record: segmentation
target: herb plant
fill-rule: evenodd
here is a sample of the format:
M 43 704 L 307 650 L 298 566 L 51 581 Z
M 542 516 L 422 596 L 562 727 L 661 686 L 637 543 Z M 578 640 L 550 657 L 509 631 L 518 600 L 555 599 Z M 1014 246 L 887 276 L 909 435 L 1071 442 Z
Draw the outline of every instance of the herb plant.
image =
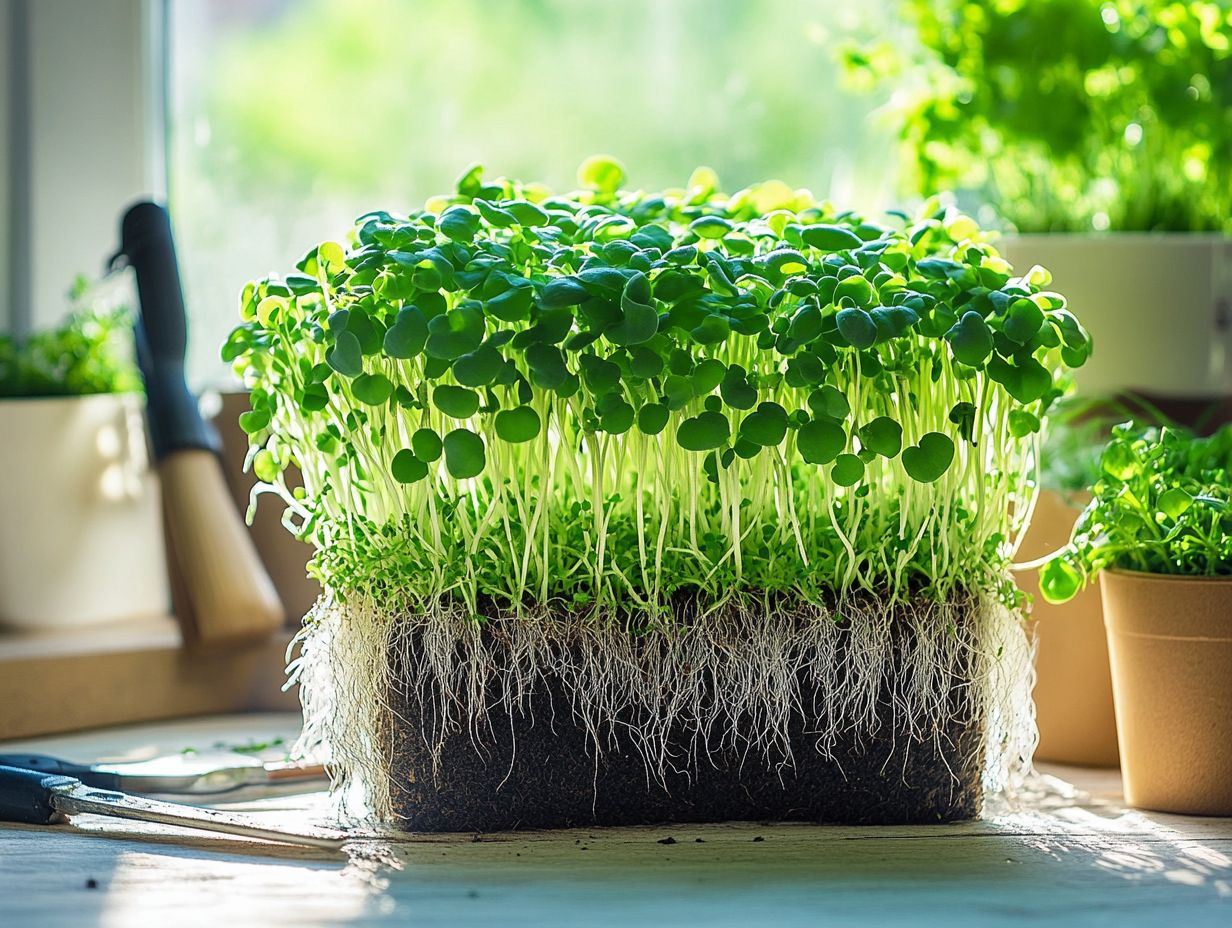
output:
M 126 308 L 98 309 L 80 306 L 87 292 L 87 284 L 81 278 L 74 284 L 73 299 L 79 305 L 60 326 L 35 333 L 21 341 L 12 335 L 0 334 L 0 397 L 44 397 L 134 392 L 141 390 L 141 381 L 132 356 L 131 316 Z
M 1016 277 L 967 217 L 931 205 L 922 215 L 875 222 L 773 181 L 724 197 L 711 171 L 698 170 L 686 188 L 655 194 L 622 191 L 624 170 L 598 157 L 582 166 L 583 191 L 566 196 L 470 170 L 454 192 L 407 216 L 378 211 L 361 217 L 348 245 L 328 241 L 309 252 L 291 275 L 254 282 L 242 293 L 243 320 L 223 349 L 253 389 L 242 425 L 254 437 L 256 473 L 290 500 L 302 534 L 318 546 L 317 568 L 331 589 L 399 603 L 463 602 L 474 617 L 535 602 L 600 616 L 635 616 L 649 626 L 670 620 L 669 602 L 681 590 L 715 604 L 786 591 L 818 603 L 863 590 L 889 603 L 991 589 L 1013 597 L 1004 577 L 1016 512 L 1026 510 L 1041 418 L 1058 392 L 1053 368 L 1085 361 L 1090 340 L 1040 268 Z M 303 470 L 304 490 L 291 494 L 279 476 L 292 463 Z
M 1175 427 L 1145 429 L 1129 423 L 1116 427 L 1101 457 L 1102 476 L 1093 488 L 1094 498 L 1075 527 L 1071 544 L 1041 569 L 1041 592 L 1051 602 L 1066 602 L 1100 571 L 1107 568 L 1195 577 L 1232 576 L 1232 426 L 1203 439 Z
M 847 52 L 847 62 L 857 75 L 894 86 L 906 186 L 912 194 L 951 188 L 990 203 L 1021 232 L 1115 230 L 1232 231 L 1232 6 L 1217 0 L 904 0 L 902 6 L 914 28 L 917 51 L 903 53 L 887 40 Z

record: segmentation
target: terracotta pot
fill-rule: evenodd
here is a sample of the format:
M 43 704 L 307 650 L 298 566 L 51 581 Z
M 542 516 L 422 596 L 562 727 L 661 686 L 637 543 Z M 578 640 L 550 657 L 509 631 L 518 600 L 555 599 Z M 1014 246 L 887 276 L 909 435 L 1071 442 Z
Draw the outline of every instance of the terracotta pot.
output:
M 0 624 L 27 629 L 66 627 L 166 614 L 170 603 L 161 527 L 161 504 L 156 475 L 150 469 L 147 453 L 142 398 L 134 394 L 104 394 L 88 396 L 0 400 L 0 583 Z
M 261 559 L 273 582 L 285 609 L 288 621 L 296 626 L 315 602 L 321 591 L 319 584 L 306 575 L 306 565 L 313 552 L 311 546 L 295 538 L 281 523 L 284 506 L 278 498 L 268 494 L 260 499 L 250 533 Z M 221 410 L 213 420 L 222 441 L 224 476 L 239 511 L 243 514 L 248 509 L 250 491 L 256 481 L 252 472 L 244 473 L 244 463 L 248 448 L 248 437 L 238 425 L 239 415 L 249 409 L 249 399 L 246 391 L 221 394 Z
M 1039 591 L 1037 571 L 1017 576 L 1020 587 L 1032 597 L 1031 616 L 1036 643 L 1034 697 L 1039 735 L 1036 759 L 1079 766 L 1117 767 L 1119 758 L 1111 678 L 1100 591 L 1092 584 L 1066 604 L 1054 605 L 1044 601 Z M 1085 499 L 1072 501 L 1053 491 L 1042 491 L 1029 530 L 1019 553 L 1020 560 L 1032 560 L 1057 550 L 1067 542 Z
M 1191 578 L 1106 570 L 1101 577 L 1127 803 L 1136 807 L 1187 814 L 1232 815 L 1232 579 Z
M 1024 272 L 1039 263 L 1053 274 L 1052 289 L 1064 294 L 1094 338 L 1095 350 L 1090 360 L 1074 376 L 1083 395 L 1101 396 L 1136 390 L 1163 397 L 1209 397 L 1226 395 L 1232 387 L 1232 329 L 1226 323 L 1232 307 L 1232 237 L 1216 234 L 1180 233 L 1116 233 L 1112 234 L 1034 234 L 1006 238 L 1001 249 L 1017 270 Z

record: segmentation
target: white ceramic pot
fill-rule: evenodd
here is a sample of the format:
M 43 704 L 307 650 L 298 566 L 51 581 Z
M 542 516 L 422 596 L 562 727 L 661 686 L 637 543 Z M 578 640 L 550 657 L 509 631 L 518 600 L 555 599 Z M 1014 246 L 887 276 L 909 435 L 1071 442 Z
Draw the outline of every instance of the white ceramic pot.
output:
M 1102 396 L 1131 390 L 1168 398 L 1210 398 L 1232 392 L 1232 237 L 1215 234 L 1118 233 L 1101 235 L 1065 234 L 1024 235 L 1005 239 L 999 248 L 1020 273 L 1038 263 L 1054 275 L 1051 288 L 1067 296 L 1071 309 L 1094 336 L 1094 354 L 1075 377 L 1080 391 L 1089 396 Z
M 148 462 L 141 397 L 130 395 L 97 395 L 84 397 L 0 400 L 0 624 L 27 629 L 63 627 L 169 613 L 169 597 L 158 484 Z

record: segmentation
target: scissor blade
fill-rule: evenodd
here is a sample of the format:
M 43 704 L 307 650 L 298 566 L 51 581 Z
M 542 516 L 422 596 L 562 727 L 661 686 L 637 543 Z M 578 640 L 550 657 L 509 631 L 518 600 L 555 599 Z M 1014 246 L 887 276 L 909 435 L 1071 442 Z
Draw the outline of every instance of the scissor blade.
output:
M 64 815 L 95 814 L 236 835 L 281 843 L 339 850 L 348 838 L 343 833 L 322 829 L 312 833 L 294 832 L 267 828 L 244 816 L 213 810 L 157 801 L 77 784 L 52 788 L 51 805 Z

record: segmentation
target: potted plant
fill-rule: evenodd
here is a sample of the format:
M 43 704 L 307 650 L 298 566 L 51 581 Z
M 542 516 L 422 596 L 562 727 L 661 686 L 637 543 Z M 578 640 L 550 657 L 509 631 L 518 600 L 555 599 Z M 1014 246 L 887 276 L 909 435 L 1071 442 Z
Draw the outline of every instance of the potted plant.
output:
M 242 294 L 242 321 L 223 349 L 253 392 L 243 424 L 253 439 L 255 471 L 292 508 L 292 528 L 313 543 L 326 594 L 307 619 L 293 673 L 301 688 L 308 738 L 325 741 L 342 784 L 360 783 L 377 815 L 412 830 L 462 830 L 752 818 L 863 822 L 947 821 L 979 814 L 983 782 L 995 787 L 1030 753 L 1029 651 L 1007 563 L 1031 502 L 1039 426 L 1057 391 L 1053 371 L 1085 361 L 1090 339 L 1037 269 L 1017 277 L 967 217 L 944 210 L 877 223 L 772 180 L 727 197 L 710 171 L 698 170 L 687 187 L 655 194 L 625 191 L 619 164 L 599 157 L 582 165 L 582 191 L 557 197 L 536 186 L 467 172 L 454 193 L 405 216 L 381 211 L 362 216 L 348 242 L 318 245 L 285 277 L 251 283 Z M 303 489 L 288 490 L 281 475 L 292 464 L 302 471 Z
M 1093 499 L 1075 528 L 1072 542 L 1041 570 L 1041 590 L 1050 601 L 1064 602 L 1099 574 L 1111 663 L 1126 798 L 1133 805 L 1168 812 L 1232 815 L 1232 688 L 1232 527 L 1232 428 L 1226 427 L 1207 439 L 1176 428 L 1142 429 L 1128 424 L 1117 427 L 1101 458 L 1102 476 L 1093 489 Z
M 1087 324 L 1099 349 L 1078 377 L 1079 389 L 1092 396 L 1138 390 L 1160 397 L 1214 397 L 1232 390 L 1232 159 L 1232 8 L 1205 0 L 902 0 L 914 38 L 853 49 L 847 57 L 855 72 L 895 87 L 893 115 L 900 137 L 905 188 L 912 196 L 940 189 L 956 190 L 959 200 L 990 204 L 980 221 L 999 219 L 1015 234 L 1003 247 L 1013 263 L 1046 265 Z
M 167 614 L 168 595 L 158 490 L 148 466 L 140 379 L 131 358 L 130 317 L 123 307 L 86 307 L 87 287 L 80 279 L 72 292 L 78 306 L 62 325 L 21 339 L 0 334 L 0 474 L 0 624 L 27 629 L 62 627 L 126 618 Z

